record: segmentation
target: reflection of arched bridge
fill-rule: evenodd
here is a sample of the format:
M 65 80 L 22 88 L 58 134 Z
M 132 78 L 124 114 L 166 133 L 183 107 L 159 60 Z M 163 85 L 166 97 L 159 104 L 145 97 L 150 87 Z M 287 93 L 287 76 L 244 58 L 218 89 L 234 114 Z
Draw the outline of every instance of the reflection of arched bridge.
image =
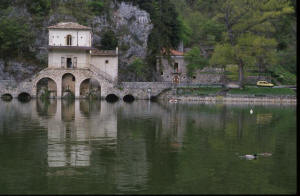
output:
M 120 98 L 122 98 L 126 95 L 131 95 L 137 99 L 148 99 L 153 96 L 156 96 L 166 89 L 170 89 L 172 85 L 171 83 L 157 82 L 123 82 L 118 84 L 107 75 L 98 71 L 91 67 L 92 68 L 80 69 L 72 69 L 62 68 L 58 69 L 48 68 L 44 69 L 36 74 L 31 78 L 18 84 L 12 81 L 0 81 L 0 96 L 7 94 L 17 98 L 20 94 L 25 93 L 29 95 L 34 98 L 37 97 L 38 83 L 43 79 L 47 79 L 51 81 L 51 86 L 48 82 L 48 87 L 52 86 L 54 92 L 55 90 L 55 97 L 61 98 L 66 87 L 72 89 L 76 98 L 80 98 L 82 93 L 83 86 L 85 86 L 84 82 L 90 79 L 96 80 L 100 84 L 101 97 L 104 98 L 110 94 L 114 94 Z M 70 76 L 69 78 L 64 76 Z

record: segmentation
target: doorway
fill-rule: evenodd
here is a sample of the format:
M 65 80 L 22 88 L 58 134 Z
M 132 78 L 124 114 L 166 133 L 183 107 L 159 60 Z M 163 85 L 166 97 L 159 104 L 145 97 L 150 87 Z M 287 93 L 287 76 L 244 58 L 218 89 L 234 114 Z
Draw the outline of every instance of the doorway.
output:
M 179 76 L 177 75 L 176 74 L 173 78 L 173 83 L 174 83 L 178 84 L 179 82 Z

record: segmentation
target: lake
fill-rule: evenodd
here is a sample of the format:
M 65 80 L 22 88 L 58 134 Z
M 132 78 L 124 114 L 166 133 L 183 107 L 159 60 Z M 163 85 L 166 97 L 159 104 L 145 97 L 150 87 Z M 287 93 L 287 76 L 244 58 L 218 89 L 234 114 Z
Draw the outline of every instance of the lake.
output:
M 164 103 L 160 103 L 145 101 L 136 101 L 132 103 L 116 102 L 76 100 L 75 101 L 51 100 L 44 102 L 37 100 L 32 100 L 26 104 L 14 99 L 10 102 L 0 101 L 0 194 L 160 194 L 283 194 L 296 193 L 297 186 L 296 181 L 297 176 L 296 105 L 262 105 L 244 104 Z M 254 160 L 247 160 L 239 157 L 246 154 L 263 153 L 273 153 L 268 157 L 259 156 Z

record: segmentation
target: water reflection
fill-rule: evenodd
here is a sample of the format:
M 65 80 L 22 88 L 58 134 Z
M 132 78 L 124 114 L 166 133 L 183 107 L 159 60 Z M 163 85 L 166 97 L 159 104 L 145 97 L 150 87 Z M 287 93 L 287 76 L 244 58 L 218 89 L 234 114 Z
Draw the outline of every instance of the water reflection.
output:
M 35 172 L 27 172 L 27 168 L 19 171 L 18 176 L 32 176 L 35 180 L 39 174 L 46 193 L 169 193 L 263 193 L 273 190 L 275 186 L 280 188 L 281 192 L 287 192 L 295 187 L 294 179 L 295 175 L 295 108 L 287 106 L 277 106 L 213 104 L 170 104 L 153 103 L 146 101 L 136 101 L 131 104 L 127 104 L 120 101 L 113 104 L 97 101 L 76 100 L 70 102 L 52 99 L 47 102 L 36 100 L 23 104 L 16 101 L 0 103 L 0 157 L 4 157 L 0 163 L 0 168 L 6 168 L 10 163 L 11 170 L 19 168 L 18 162 L 23 162 L 33 167 Z M 273 154 L 269 159 L 259 160 L 253 164 L 241 161 L 236 154 L 252 154 L 256 152 L 269 152 Z M 9 170 L 1 170 L 3 176 L 10 176 L 15 172 Z M 287 168 L 284 177 L 280 172 Z M 4 180 L 0 177 L 0 184 L 5 184 Z M 251 107 L 255 113 L 248 113 Z M 11 149 L 8 153 L 1 149 Z M 29 188 L 24 185 L 23 189 Z
M 42 117 L 46 116 L 50 119 L 47 119 L 48 135 L 48 167 L 75 167 L 90 166 L 91 147 L 90 142 L 94 140 L 100 140 L 112 146 L 116 146 L 117 132 L 117 121 L 115 113 L 111 105 L 105 105 L 101 108 L 101 102 L 96 101 L 94 102 L 90 102 L 82 100 L 71 101 L 63 100 L 53 100 L 45 102 L 37 100 L 37 107 L 36 109 L 38 116 Z

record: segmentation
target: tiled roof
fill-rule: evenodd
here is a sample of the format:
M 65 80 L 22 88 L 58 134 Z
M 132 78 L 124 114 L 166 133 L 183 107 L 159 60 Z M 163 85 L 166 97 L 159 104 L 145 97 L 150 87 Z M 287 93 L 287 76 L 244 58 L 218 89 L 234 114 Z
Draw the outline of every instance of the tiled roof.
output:
M 57 24 L 52 26 L 49 26 L 48 29 L 84 29 L 89 30 L 92 28 L 85 26 L 81 25 L 77 23 L 71 22 L 61 22 Z
M 181 52 L 176 50 L 170 49 L 170 55 L 173 56 L 184 56 L 184 52 Z M 164 48 L 162 51 L 165 55 L 166 53 L 166 52 Z
M 183 56 L 184 54 L 184 53 L 179 51 L 173 50 L 171 48 L 170 53 L 171 51 L 171 55 L 176 56 Z
M 115 56 L 117 55 L 115 50 L 102 50 L 95 49 L 91 50 L 91 55 L 98 56 Z

